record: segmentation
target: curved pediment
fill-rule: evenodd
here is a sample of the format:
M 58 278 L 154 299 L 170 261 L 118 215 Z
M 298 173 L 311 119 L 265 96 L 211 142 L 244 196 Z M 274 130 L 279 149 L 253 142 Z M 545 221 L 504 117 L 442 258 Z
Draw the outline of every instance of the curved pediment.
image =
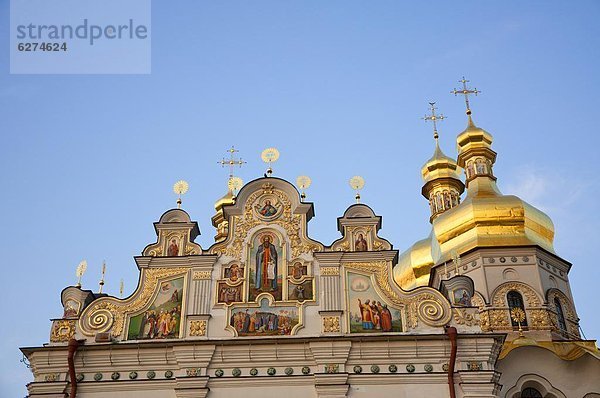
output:
M 245 185 L 238 194 L 235 204 L 223 207 L 224 216 L 228 221 L 228 234 L 226 239 L 213 245 L 208 252 L 215 254 L 224 254 L 228 256 L 241 259 L 243 252 L 243 243 L 249 239 L 249 232 L 265 227 L 274 227 L 283 229 L 286 240 L 293 257 L 296 257 L 303 253 L 323 250 L 322 244 L 309 238 L 307 234 L 307 224 L 314 214 L 312 203 L 301 202 L 299 193 L 295 187 L 285 180 L 270 177 L 255 180 Z

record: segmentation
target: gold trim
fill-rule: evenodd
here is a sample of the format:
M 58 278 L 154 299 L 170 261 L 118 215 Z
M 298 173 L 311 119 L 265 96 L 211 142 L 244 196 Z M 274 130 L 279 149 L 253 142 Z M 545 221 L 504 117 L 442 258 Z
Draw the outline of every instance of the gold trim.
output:
M 84 310 L 79 321 L 79 327 L 82 333 L 87 336 L 93 336 L 97 333 L 107 332 L 112 329 L 111 336 L 120 337 L 124 329 L 125 320 L 127 314 L 131 314 L 141 310 L 148 305 L 154 295 L 160 279 L 187 274 L 190 268 L 153 268 L 151 269 L 142 269 L 139 286 L 135 293 L 128 299 L 122 300 L 112 297 L 103 297 L 96 300 Z M 182 297 L 182 319 L 184 314 L 185 301 L 185 297 Z M 184 294 L 187 289 L 185 279 L 184 281 Z M 179 322 L 183 323 L 183 319 Z
M 338 267 L 321 267 L 320 270 L 320 274 L 323 276 L 336 276 L 340 275 L 340 268 Z
M 211 280 L 212 270 L 203 270 L 201 271 L 193 271 L 193 274 L 192 279 L 195 280 Z
M 340 316 L 327 316 L 323 317 L 323 332 L 326 333 L 338 333 L 341 331 L 340 324 Z
M 194 320 L 190 322 L 190 336 L 205 336 L 206 334 L 207 325 L 207 321 L 205 320 Z
M 57 320 L 53 321 L 50 338 L 50 342 L 64 342 L 68 341 L 75 335 L 76 321 L 74 320 Z

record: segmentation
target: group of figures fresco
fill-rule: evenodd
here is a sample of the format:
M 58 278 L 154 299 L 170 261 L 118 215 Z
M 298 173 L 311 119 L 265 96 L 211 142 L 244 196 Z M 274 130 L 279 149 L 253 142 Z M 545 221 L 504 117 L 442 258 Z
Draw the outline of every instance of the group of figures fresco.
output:
M 135 316 L 131 317 L 128 330 L 128 339 L 155 339 L 178 338 L 180 334 L 181 313 L 184 277 L 160 283 L 159 290 L 154 300 L 148 309 L 142 313 Z
M 234 328 L 239 336 L 274 335 L 290 335 L 293 329 L 299 322 L 298 308 L 287 306 L 270 306 L 267 299 L 263 299 L 259 308 L 237 308 L 231 312 L 230 322 L 230 326 Z
M 349 272 L 347 276 L 349 317 L 351 333 L 394 332 L 402 332 L 402 323 L 400 311 L 394 308 L 390 308 L 381 298 L 375 290 L 369 277 L 355 273 Z

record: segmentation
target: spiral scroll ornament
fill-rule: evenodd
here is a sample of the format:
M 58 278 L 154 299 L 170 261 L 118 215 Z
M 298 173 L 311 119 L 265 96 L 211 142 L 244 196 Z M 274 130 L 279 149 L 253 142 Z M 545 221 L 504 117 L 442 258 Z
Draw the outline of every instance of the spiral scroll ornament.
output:
M 114 315 L 109 309 L 105 308 L 97 308 L 86 317 L 80 320 L 82 321 L 81 326 L 85 334 L 92 335 L 98 333 L 102 333 L 107 331 L 113 326 L 114 320 Z
M 439 301 L 431 299 L 425 299 L 417 302 L 417 309 L 418 317 L 426 324 L 430 326 L 438 326 L 442 325 L 446 323 L 450 320 L 451 315 L 449 311 L 445 311 L 445 309 Z

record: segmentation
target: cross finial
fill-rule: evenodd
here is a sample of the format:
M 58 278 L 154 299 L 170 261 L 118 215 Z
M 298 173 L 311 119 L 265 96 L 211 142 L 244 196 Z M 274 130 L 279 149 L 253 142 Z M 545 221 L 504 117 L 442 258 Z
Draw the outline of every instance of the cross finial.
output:
M 433 125 L 434 139 L 437 141 L 439 137 L 437 130 L 437 121 L 440 121 L 445 119 L 446 118 L 443 114 L 436 115 L 435 110 L 436 112 L 435 102 L 429 102 L 430 107 L 431 115 L 425 115 L 422 119 L 426 121 L 432 121 Z
M 101 278 L 99 282 L 99 294 L 102 294 L 103 287 L 105 283 L 106 264 L 105 260 L 104 262 L 103 260 L 102 269 L 102 274 Z
M 470 107 L 469 98 L 468 99 L 469 94 L 473 94 L 476 96 L 482 92 L 475 88 L 471 90 L 471 89 L 468 88 L 466 83 L 469 83 L 470 81 L 465 79 L 464 75 L 462 79 L 457 82 L 462 83 L 463 86 L 462 90 L 453 89 L 452 93 L 456 96 L 456 95 L 460 94 L 465 96 L 466 110 L 466 114 L 470 116 L 471 115 L 471 111 Z
M 218 162 L 218 163 L 222 165 L 222 167 L 228 166 L 229 168 L 229 176 L 231 179 L 234 175 L 233 171 L 235 166 L 239 166 L 240 167 L 248 162 L 244 161 L 240 158 L 239 159 L 235 159 L 235 153 L 239 151 L 234 148 L 234 146 L 231 147 L 231 148 L 226 151 L 230 153 L 230 158 L 228 159 L 223 158 L 222 160 Z

